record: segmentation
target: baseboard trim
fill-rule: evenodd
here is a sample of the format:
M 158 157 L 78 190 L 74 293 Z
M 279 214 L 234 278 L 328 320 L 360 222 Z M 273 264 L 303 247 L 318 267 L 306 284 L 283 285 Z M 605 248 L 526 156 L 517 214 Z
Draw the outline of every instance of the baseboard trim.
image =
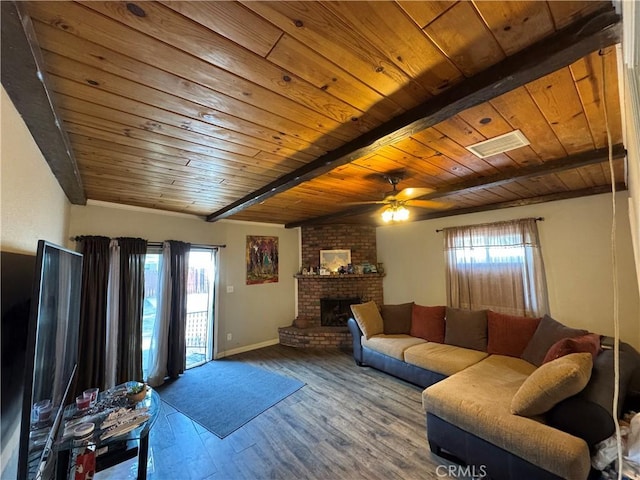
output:
M 254 350 L 278 344 L 279 342 L 279 337 L 271 340 L 266 341 L 255 344 L 244 346 L 236 348 L 222 352 L 218 352 L 215 358 L 216 359 L 224 358 L 225 357 Z

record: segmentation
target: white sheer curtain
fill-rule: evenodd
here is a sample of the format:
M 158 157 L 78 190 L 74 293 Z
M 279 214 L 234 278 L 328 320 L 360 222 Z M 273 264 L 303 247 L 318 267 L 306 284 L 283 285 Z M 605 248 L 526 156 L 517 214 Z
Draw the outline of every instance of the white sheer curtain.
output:
M 171 278 L 171 251 L 169 242 L 163 242 L 162 252 L 158 270 L 160 274 L 159 277 L 157 296 L 158 302 L 156 309 L 156 316 L 149 349 L 149 358 L 147 383 L 152 386 L 158 386 L 162 384 L 167 374 L 168 344 L 168 334 L 171 312 L 171 305 L 170 305 L 172 293 Z
M 118 354 L 119 301 L 120 269 L 120 248 L 117 239 L 111 239 L 109 246 L 109 274 L 107 292 L 106 331 L 105 340 L 106 344 L 105 359 L 105 388 L 108 389 L 114 387 L 116 383 L 117 364 Z
M 536 220 L 530 218 L 503 222 L 471 226 L 447 228 L 443 230 L 445 239 L 445 259 L 447 267 L 447 288 L 448 304 L 453 307 L 471 309 L 489 309 L 506 314 L 536 317 L 549 313 L 546 282 Z

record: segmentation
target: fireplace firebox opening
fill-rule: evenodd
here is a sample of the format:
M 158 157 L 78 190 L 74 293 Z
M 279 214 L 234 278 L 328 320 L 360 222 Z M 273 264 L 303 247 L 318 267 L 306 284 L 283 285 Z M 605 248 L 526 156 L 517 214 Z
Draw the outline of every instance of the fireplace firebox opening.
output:
M 361 303 L 361 299 L 357 297 L 352 298 L 320 298 L 321 316 L 321 326 L 346 326 L 348 318 L 352 316 L 350 305 Z

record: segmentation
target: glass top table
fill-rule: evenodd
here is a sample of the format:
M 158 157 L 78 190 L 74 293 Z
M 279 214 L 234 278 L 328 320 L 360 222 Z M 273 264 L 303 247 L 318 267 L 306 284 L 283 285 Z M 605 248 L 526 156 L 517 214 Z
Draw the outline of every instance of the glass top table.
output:
M 138 456 L 138 479 L 146 478 L 146 468 L 148 449 L 148 437 L 150 430 L 157 419 L 160 407 L 160 398 L 157 392 L 151 387 L 147 387 L 146 395 L 141 401 L 133 403 L 126 396 L 127 384 L 121 384 L 98 395 L 98 399 L 94 406 L 80 412 L 75 405 L 70 405 L 65 408 L 63 421 L 54 448 L 60 460 L 60 454 L 66 452 L 70 454 L 73 450 L 94 446 L 97 457 L 103 452 L 108 451 L 110 446 L 119 445 L 135 440 L 140 440 Z M 94 428 L 92 432 L 79 438 L 78 430 L 82 429 L 81 424 L 93 424 Z M 62 470 L 68 470 L 68 466 L 62 462 Z M 61 473 L 61 468 L 58 468 L 58 477 Z

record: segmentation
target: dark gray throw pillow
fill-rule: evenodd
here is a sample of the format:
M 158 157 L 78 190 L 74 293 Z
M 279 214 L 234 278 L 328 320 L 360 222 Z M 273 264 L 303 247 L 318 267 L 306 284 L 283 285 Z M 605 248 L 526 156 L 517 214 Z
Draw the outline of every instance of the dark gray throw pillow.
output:
M 571 338 L 584 335 L 590 332 L 585 330 L 570 328 L 553 319 L 549 315 L 545 315 L 540 322 L 533 336 L 522 353 L 521 358 L 536 366 L 542 365 L 545 356 L 550 348 L 557 342 L 565 338 Z
M 487 352 L 487 310 L 467 310 L 447 307 L 445 318 L 445 344 Z
M 409 334 L 411 328 L 412 314 L 414 302 L 395 305 L 383 305 L 381 308 L 381 315 L 383 319 L 384 330 L 384 334 Z

